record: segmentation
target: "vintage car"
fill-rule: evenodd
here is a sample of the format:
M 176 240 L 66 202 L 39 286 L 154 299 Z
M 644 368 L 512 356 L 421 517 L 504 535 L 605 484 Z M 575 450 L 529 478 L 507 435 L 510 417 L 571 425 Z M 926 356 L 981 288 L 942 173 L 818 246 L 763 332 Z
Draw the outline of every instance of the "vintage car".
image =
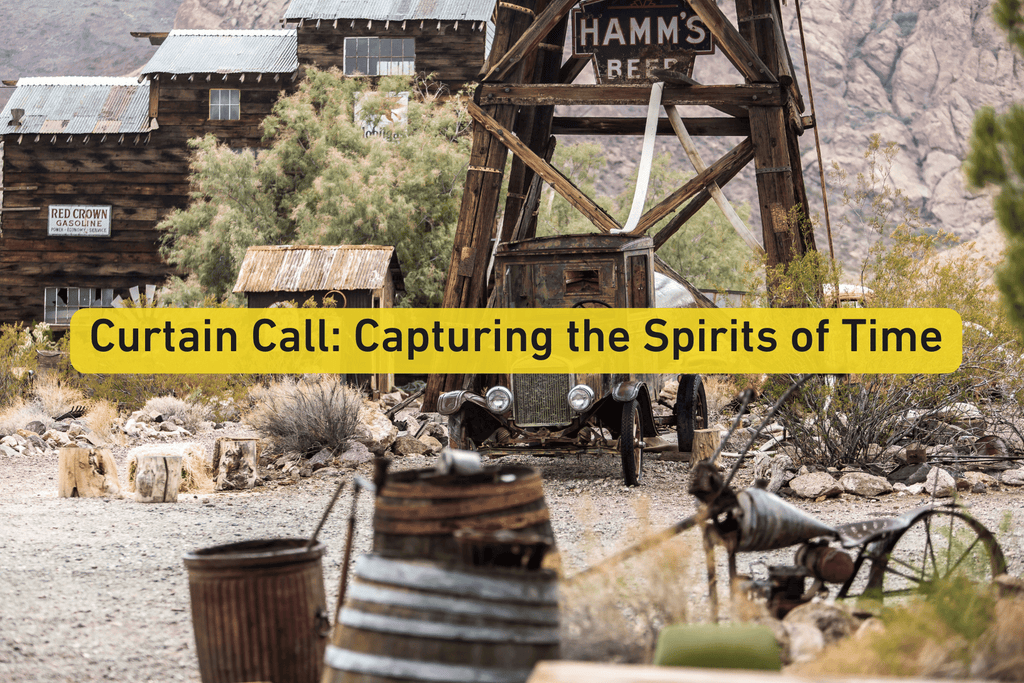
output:
M 478 450 L 490 456 L 518 453 L 557 455 L 608 448 L 610 439 L 616 439 L 626 485 L 638 485 L 642 480 L 645 440 L 658 434 L 657 423 L 654 407 L 667 375 L 579 374 L 566 367 L 565 374 L 519 374 L 477 377 L 477 385 L 468 390 L 447 392 L 439 396 L 438 411 L 448 416 L 450 440 L 454 448 Z M 496 250 L 494 262 L 495 289 L 492 304 L 496 308 L 621 307 L 713 307 L 712 303 L 655 257 L 652 238 L 623 235 L 575 235 L 539 238 L 501 244 Z M 700 375 L 681 375 L 672 418 L 677 430 L 679 451 L 691 451 L 694 430 L 707 426 L 707 400 Z

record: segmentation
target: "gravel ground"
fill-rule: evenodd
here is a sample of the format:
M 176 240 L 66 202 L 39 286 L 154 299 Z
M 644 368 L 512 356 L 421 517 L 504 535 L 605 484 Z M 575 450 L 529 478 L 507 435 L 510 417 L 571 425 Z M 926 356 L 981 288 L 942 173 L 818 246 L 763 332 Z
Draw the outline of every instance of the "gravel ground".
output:
M 183 555 L 192 549 L 249 539 L 310 535 L 341 477 L 351 478 L 353 471 L 324 470 L 291 486 L 262 487 L 252 491 L 181 495 L 177 504 L 144 505 L 130 499 L 59 499 L 56 494 L 57 456 L 3 460 L 5 492 L 0 504 L 4 543 L 0 561 L 0 681 L 199 681 Z M 642 488 L 622 487 L 618 459 L 610 455 L 556 459 L 519 456 L 505 459 L 542 468 L 546 497 L 566 572 L 572 573 L 634 540 L 644 518 L 657 529 L 692 513 L 696 506 L 686 491 L 688 464 L 649 460 Z M 1024 509 L 1021 491 L 967 495 L 973 514 L 992 529 L 1000 528 L 1008 511 L 1013 518 L 1008 531 L 999 534 L 1014 575 L 1021 575 L 1024 557 Z M 802 503 L 800 507 L 832 524 L 900 513 L 924 502 L 922 498 L 888 496 L 877 499 L 856 499 L 847 495 L 821 503 Z M 348 487 L 320 536 L 327 546 L 324 567 L 329 602 L 336 594 L 350 495 Z M 356 555 L 369 550 L 372 500 L 367 495 L 359 502 Z M 200 434 L 197 438 L 208 447 L 217 436 L 251 436 L 238 428 Z M 400 458 L 392 467 L 402 469 L 428 466 L 425 456 Z M 123 486 L 127 448 L 114 449 Z M 738 476 L 738 486 L 750 484 L 749 466 Z M 742 557 L 741 570 L 750 562 L 763 556 Z M 354 472 L 370 477 L 369 463 Z

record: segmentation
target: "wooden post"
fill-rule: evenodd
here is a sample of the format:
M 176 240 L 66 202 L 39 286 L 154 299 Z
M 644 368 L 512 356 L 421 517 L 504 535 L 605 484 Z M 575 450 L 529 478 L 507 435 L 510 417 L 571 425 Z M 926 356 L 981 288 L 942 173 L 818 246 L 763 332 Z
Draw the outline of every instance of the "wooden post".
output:
M 707 460 L 711 458 L 719 448 L 721 441 L 721 436 L 719 430 L 715 429 L 702 429 L 694 431 L 694 435 L 690 462 L 693 464 L 703 460 Z
M 135 498 L 136 502 L 151 503 L 176 502 L 182 479 L 182 455 L 158 455 L 137 455 L 135 478 Z
M 58 457 L 58 497 L 96 497 L 119 496 L 120 490 L 116 465 L 109 448 L 81 448 L 74 446 L 66 446 L 60 449 Z
M 243 489 L 249 489 L 254 487 L 258 472 L 258 439 L 236 439 L 221 437 L 216 440 L 210 465 L 214 474 L 216 491 Z

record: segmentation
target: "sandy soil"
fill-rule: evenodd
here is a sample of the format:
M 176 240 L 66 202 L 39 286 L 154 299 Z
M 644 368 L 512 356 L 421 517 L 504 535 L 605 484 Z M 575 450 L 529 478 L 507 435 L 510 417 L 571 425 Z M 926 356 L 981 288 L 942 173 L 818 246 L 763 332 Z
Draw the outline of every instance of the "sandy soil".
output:
M 183 555 L 192 549 L 248 539 L 310 535 L 340 478 L 351 478 L 354 471 L 324 470 L 294 485 L 265 487 L 246 492 L 182 495 L 176 504 L 145 505 L 130 499 L 59 499 L 56 494 L 56 454 L 40 458 L 5 459 L 1 464 L 5 491 L 0 501 L 3 547 L 0 557 L 0 681 L 199 681 Z M 630 489 L 620 484 L 620 463 L 612 456 L 582 458 L 573 456 L 560 459 L 519 457 L 515 460 L 541 468 L 556 536 L 568 574 L 635 540 L 641 515 L 657 528 L 693 513 L 695 504 L 685 491 L 689 466 L 678 462 L 648 461 L 645 486 Z M 973 513 L 992 529 L 1007 528 L 999 535 L 1015 576 L 1024 570 L 1024 491 L 967 495 Z M 800 506 L 830 523 L 876 518 L 904 511 L 924 502 L 924 498 L 887 496 L 879 499 L 844 497 Z M 350 495 L 348 487 L 320 536 L 327 546 L 323 571 L 330 603 L 336 594 Z M 356 553 L 369 550 L 372 500 L 365 495 L 359 505 Z M 197 436 L 208 446 L 216 436 L 248 436 L 240 427 Z M 425 467 L 430 463 L 426 457 L 416 456 L 397 460 L 395 468 Z M 114 450 L 124 484 L 126 448 Z M 750 482 L 749 466 L 737 480 L 742 487 Z M 354 472 L 370 476 L 368 463 Z

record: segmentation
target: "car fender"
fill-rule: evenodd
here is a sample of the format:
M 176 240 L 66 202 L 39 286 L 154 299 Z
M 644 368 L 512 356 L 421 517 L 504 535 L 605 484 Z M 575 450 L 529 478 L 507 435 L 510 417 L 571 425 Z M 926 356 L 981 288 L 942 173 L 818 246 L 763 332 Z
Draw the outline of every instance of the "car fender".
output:
M 650 394 L 646 383 L 640 380 L 629 380 L 615 385 L 609 394 L 615 403 L 627 403 L 636 399 L 639 404 L 643 430 L 646 435 L 657 435 L 657 427 L 654 422 Z
M 450 415 L 458 411 L 468 401 L 486 410 L 486 401 L 482 396 L 466 390 L 443 392 L 438 399 L 437 412 L 443 415 Z

